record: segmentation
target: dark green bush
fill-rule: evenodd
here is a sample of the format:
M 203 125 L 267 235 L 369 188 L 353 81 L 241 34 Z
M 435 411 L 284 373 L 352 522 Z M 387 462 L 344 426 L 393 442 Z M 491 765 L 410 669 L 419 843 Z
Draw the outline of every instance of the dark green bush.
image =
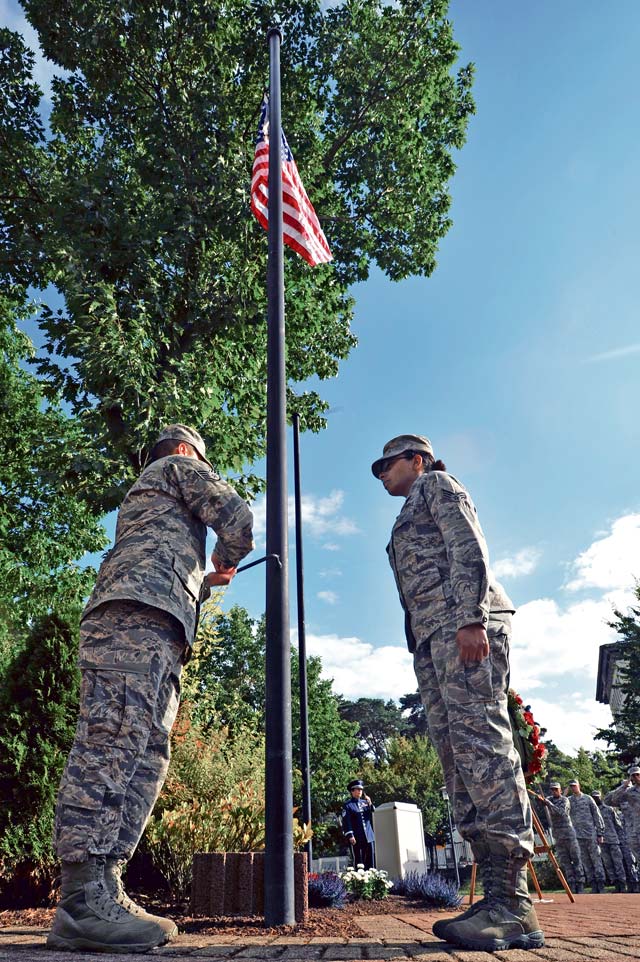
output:
M 51 614 L 39 619 L 31 628 L 24 647 L 8 666 L 0 687 L 0 795 L 0 892 L 5 899 L 18 888 L 11 880 L 20 879 L 20 888 L 26 898 L 31 881 L 40 885 L 53 877 L 55 866 L 52 838 L 56 794 L 66 758 L 74 737 L 78 706 L 79 674 L 76 666 L 77 652 L 77 613 L 73 612 L 67 617 Z

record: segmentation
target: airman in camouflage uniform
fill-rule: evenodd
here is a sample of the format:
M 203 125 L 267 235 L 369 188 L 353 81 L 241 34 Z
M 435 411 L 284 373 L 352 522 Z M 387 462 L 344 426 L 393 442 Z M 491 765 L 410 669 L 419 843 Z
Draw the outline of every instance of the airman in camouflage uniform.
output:
M 635 857 L 637 870 L 640 871 L 640 767 L 632 766 L 629 771 L 629 778 L 624 780 L 621 786 L 606 795 L 604 800 L 606 804 L 617 806 L 625 803 L 625 821 L 627 836 L 631 850 Z
M 548 797 L 538 796 L 546 805 L 551 825 L 555 847 L 555 852 L 564 874 L 571 889 L 578 894 L 583 893 L 585 877 L 580 855 L 580 850 L 573 825 L 570 816 L 570 804 L 568 798 L 562 795 L 560 782 L 551 782 L 549 786 L 552 794 Z
M 215 572 L 207 577 L 207 584 L 228 584 L 240 560 L 252 549 L 252 514 L 243 500 L 211 468 L 201 436 L 186 425 L 172 425 L 161 433 L 148 465 L 126 495 L 119 512 L 114 546 L 102 562 L 94 590 L 82 615 L 79 660 L 82 675 L 78 728 L 59 788 L 54 841 L 58 857 L 62 860 L 62 897 L 47 944 L 50 948 L 73 950 L 145 951 L 170 939 L 178 931 L 172 921 L 147 914 L 127 897 L 121 882 L 122 869 L 135 850 L 164 781 L 169 763 L 169 737 L 178 709 L 181 671 L 195 636 L 204 571 L 207 527 L 213 528 L 218 537 L 213 556 Z
M 406 498 L 394 525 L 387 550 L 405 616 L 405 629 L 432 740 L 442 762 L 446 786 L 453 803 L 456 825 L 461 835 L 471 844 L 483 881 L 485 897 L 456 919 L 437 922 L 433 933 L 455 944 L 492 951 L 511 947 L 534 948 L 545 944 L 528 892 L 526 864 L 534 852 L 531 812 L 519 756 L 514 746 L 507 706 L 512 602 L 491 574 L 486 543 L 474 506 L 465 487 L 435 460 L 429 439 L 416 435 L 403 435 L 389 441 L 371 469 L 390 495 Z
M 604 840 L 600 847 L 601 854 L 606 874 L 611 884 L 614 884 L 617 892 L 626 892 L 626 877 L 619 837 L 622 824 L 619 814 L 615 808 L 603 803 L 601 792 L 595 789 L 591 794 L 597 806 L 604 823 Z
M 629 810 L 629 805 L 623 797 L 619 803 L 618 810 L 620 819 L 619 840 L 625 869 L 628 892 L 640 892 L 638 870 L 638 864 L 630 846 L 630 840 L 627 831 L 627 826 L 633 824 L 633 817 Z
M 582 862 L 586 877 L 590 880 L 593 893 L 602 893 L 605 889 L 605 873 L 599 846 L 604 840 L 604 823 L 602 817 L 594 800 L 581 792 L 579 781 L 574 779 L 569 782 L 569 788 L 572 793 L 569 797 L 571 818 L 576 834 L 580 848 Z

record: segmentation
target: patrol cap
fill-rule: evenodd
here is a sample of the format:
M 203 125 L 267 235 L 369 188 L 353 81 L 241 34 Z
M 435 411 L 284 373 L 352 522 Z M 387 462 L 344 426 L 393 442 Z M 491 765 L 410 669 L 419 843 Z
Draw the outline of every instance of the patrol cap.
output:
M 595 798 L 601 798 L 601 793 L 599 790 L 595 790 L 590 794 Z
M 214 468 L 206 456 L 206 447 L 204 441 L 199 433 L 195 429 L 180 423 L 170 425 L 162 429 L 157 439 L 157 443 L 167 440 L 173 440 L 177 442 L 185 442 L 191 445 L 196 451 L 199 456 L 209 467 Z
M 557 781 L 553 781 L 549 783 L 549 788 L 552 789 L 558 788 L 559 789 L 561 788 L 561 784 Z
M 384 445 L 382 457 L 373 462 L 372 467 L 372 472 L 376 478 L 379 478 L 382 464 L 385 460 L 402 454 L 409 451 L 413 451 L 417 453 L 427 454 L 433 456 L 433 449 L 431 443 L 427 437 L 410 434 L 405 434 L 394 438 L 389 441 Z
M 640 774 L 640 767 L 636 765 L 633 765 L 629 770 L 629 775 Z
M 362 780 L 358 779 L 354 779 L 349 782 L 347 786 L 349 792 L 356 788 L 360 788 L 364 789 L 364 784 Z
M 580 784 L 578 780 L 577 779 L 573 779 L 568 782 L 569 786 L 574 785 L 578 785 Z

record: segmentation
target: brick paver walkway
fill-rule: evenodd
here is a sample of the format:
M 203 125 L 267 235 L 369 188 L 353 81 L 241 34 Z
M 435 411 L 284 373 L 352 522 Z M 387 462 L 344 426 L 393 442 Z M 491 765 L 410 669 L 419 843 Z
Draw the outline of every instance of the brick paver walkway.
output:
M 153 951 L 150 955 L 162 957 L 161 962 L 194 962 L 198 960 L 229 959 L 279 960 L 283 962 L 346 962 L 403 960 L 410 962 L 534 962 L 539 959 L 548 962 L 627 962 L 640 959 L 640 895 L 579 895 L 573 905 L 565 898 L 556 895 L 555 901 L 535 905 L 546 937 L 545 948 L 534 951 L 513 950 L 492 954 L 459 949 L 435 938 L 431 932 L 432 923 L 445 914 L 438 912 L 404 915 L 370 915 L 357 917 L 358 924 L 367 935 L 357 939 L 287 936 L 209 936 L 184 934 L 168 945 Z M 44 950 L 45 928 L 0 928 L 0 962 L 77 962 L 84 958 L 110 962 L 133 962 L 139 955 L 50 952 Z

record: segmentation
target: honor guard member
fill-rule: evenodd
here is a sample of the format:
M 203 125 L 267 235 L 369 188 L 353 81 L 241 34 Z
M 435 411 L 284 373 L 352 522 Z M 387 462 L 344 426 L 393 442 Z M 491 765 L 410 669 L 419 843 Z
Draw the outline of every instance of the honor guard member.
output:
M 629 770 L 629 777 L 623 781 L 622 785 L 606 795 L 604 800 L 606 804 L 620 806 L 624 801 L 626 829 L 630 847 L 636 861 L 636 870 L 640 875 L 640 766 L 634 765 Z
M 583 893 L 585 877 L 582 865 L 579 846 L 570 815 L 570 806 L 569 799 L 563 795 L 560 783 L 556 781 L 549 783 L 551 795 L 546 797 L 538 796 L 546 806 L 552 830 L 556 855 L 570 888 L 577 894 Z
M 81 621 L 79 657 L 81 684 L 78 728 L 59 788 L 54 841 L 57 855 L 62 861 L 62 894 L 46 945 L 52 949 L 112 952 L 144 952 L 171 939 L 178 931 L 173 921 L 148 914 L 128 898 L 122 886 L 122 870 L 136 848 L 166 776 L 170 757 L 169 736 L 178 710 L 181 669 L 194 641 L 203 579 L 208 586 L 229 584 L 241 559 L 252 549 L 252 514 L 243 500 L 216 474 L 207 458 L 203 438 L 192 428 L 177 423 L 164 429 L 151 453 L 150 461 L 124 498 L 118 516 L 114 546 L 105 557 Z M 204 579 L 207 527 L 218 535 L 212 559 L 215 571 Z
M 597 805 L 604 824 L 604 840 L 600 847 L 601 855 L 606 874 L 611 884 L 615 885 L 616 892 L 622 893 L 626 891 L 626 876 L 619 838 L 619 833 L 622 828 L 622 824 L 619 814 L 615 808 L 603 803 L 600 790 L 594 790 L 591 795 Z
M 507 706 L 511 620 L 514 606 L 491 572 L 486 544 L 474 504 L 465 488 L 434 456 L 431 442 L 424 436 L 405 434 L 390 440 L 372 466 L 373 475 L 381 481 L 388 494 L 406 499 L 394 525 L 387 550 L 405 617 L 405 629 L 431 738 L 441 761 L 458 831 L 470 843 L 483 880 L 484 897 L 455 919 L 436 922 L 433 933 L 451 943 L 478 950 L 543 947 L 544 939 L 527 888 L 527 863 L 534 851 L 531 811 L 520 759 L 514 746 Z
M 570 781 L 568 787 L 571 792 L 569 798 L 571 818 L 579 844 L 582 862 L 586 877 L 590 880 L 593 894 L 603 893 L 605 889 L 605 873 L 599 845 L 604 841 L 604 822 L 595 802 L 591 797 L 582 793 L 579 781 L 575 779 Z
M 617 809 L 620 819 L 619 840 L 625 869 L 628 891 L 635 893 L 639 892 L 638 881 L 638 869 L 635 857 L 632 852 L 627 833 L 627 824 L 632 824 L 632 818 L 629 814 L 628 807 L 628 803 L 622 798 Z
M 373 826 L 373 816 L 374 806 L 371 800 L 364 792 L 364 783 L 360 780 L 356 779 L 349 782 L 347 787 L 352 797 L 344 804 L 341 815 L 341 823 L 346 842 L 350 845 L 353 856 L 355 866 L 362 865 L 367 869 L 375 867 L 375 840 Z

